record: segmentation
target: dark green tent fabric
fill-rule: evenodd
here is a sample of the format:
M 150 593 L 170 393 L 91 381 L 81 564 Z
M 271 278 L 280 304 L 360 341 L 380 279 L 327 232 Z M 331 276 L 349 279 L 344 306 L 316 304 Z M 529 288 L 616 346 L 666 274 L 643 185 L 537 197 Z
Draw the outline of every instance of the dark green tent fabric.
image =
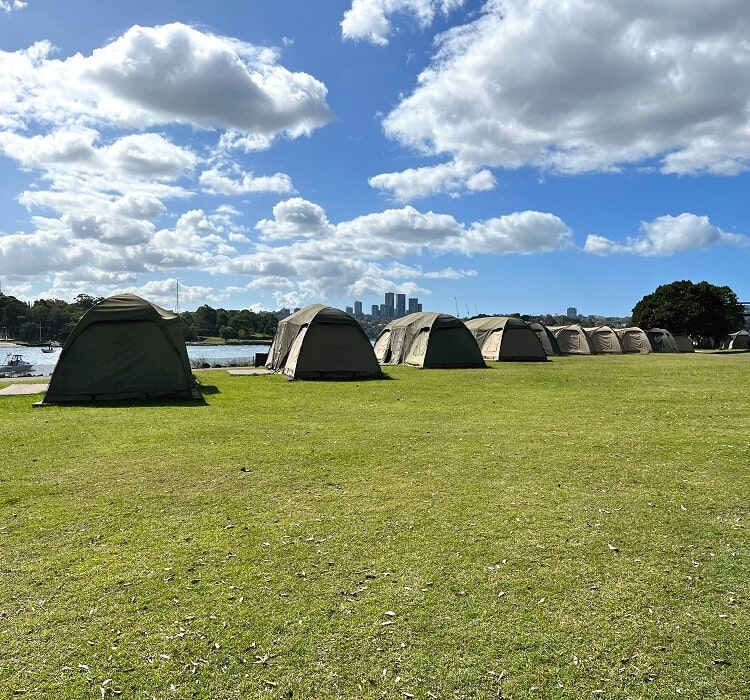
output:
M 179 317 L 135 295 L 123 294 L 110 297 L 97 304 L 84 314 L 64 345 L 42 404 L 57 403 L 102 401 L 164 397 L 199 397 L 192 374 Z
M 469 330 L 463 322 L 454 316 L 432 312 L 418 312 L 394 320 L 384 327 L 375 343 L 375 354 L 380 364 L 406 364 L 427 368 L 465 368 L 486 366 L 477 343 Z
M 514 317 L 491 316 L 472 319 L 464 322 L 475 338 L 481 350 L 484 359 L 494 361 L 547 361 L 547 355 L 538 336 L 526 321 Z
M 544 325 L 538 322 L 531 322 L 529 325 L 538 337 L 547 356 L 559 356 L 562 354 L 557 340 L 552 332 Z
M 686 334 L 673 334 L 673 338 L 678 352 L 683 353 L 694 353 L 695 351 L 693 343 L 690 337 Z
M 728 335 L 725 339 L 720 349 L 750 349 L 750 332 L 742 330 Z
M 648 339 L 654 352 L 673 353 L 679 352 L 677 345 L 671 332 L 665 329 L 657 328 L 653 328 L 646 331 Z
M 279 372 L 292 379 L 345 379 L 382 377 L 382 372 L 375 357 L 371 343 L 364 331 L 355 319 L 341 310 L 319 304 L 314 304 L 300 310 L 280 321 L 273 341 L 269 349 L 266 367 Z

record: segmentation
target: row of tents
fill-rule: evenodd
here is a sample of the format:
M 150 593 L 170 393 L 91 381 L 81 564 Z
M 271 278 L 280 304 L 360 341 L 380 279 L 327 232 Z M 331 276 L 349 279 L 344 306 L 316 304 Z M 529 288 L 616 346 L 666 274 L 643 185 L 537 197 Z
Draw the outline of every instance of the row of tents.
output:
M 665 329 L 652 329 L 568 326 L 546 326 L 512 317 L 481 317 L 464 322 L 452 315 L 420 311 L 394 320 L 383 328 L 373 345 L 356 319 L 341 310 L 315 303 L 281 320 L 267 355 L 266 368 L 293 379 L 360 379 L 382 377 L 381 365 L 403 364 L 426 368 L 464 368 L 485 367 L 485 361 L 546 361 L 549 356 L 569 354 L 676 352 L 694 352 L 688 337 L 674 336 Z M 134 295 L 122 294 L 102 300 L 83 315 L 63 347 L 42 404 L 176 397 L 199 398 L 178 316 Z M 748 347 L 748 332 L 731 335 L 728 347 Z

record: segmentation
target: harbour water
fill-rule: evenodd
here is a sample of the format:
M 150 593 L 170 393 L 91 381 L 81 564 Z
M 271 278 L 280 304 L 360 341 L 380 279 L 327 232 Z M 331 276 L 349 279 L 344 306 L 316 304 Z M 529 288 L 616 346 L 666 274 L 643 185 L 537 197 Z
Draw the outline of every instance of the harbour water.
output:
M 251 345 L 188 345 L 187 350 L 189 358 L 193 367 L 199 366 L 205 363 L 211 366 L 252 365 L 256 353 L 268 353 L 269 344 L 253 344 Z M 61 347 L 55 347 L 53 353 L 43 353 L 40 347 L 32 347 L 0 342 L 0 363 L 4 363 L 6 355 L 10 353 L 21 355 L 25 361 L 32 363 L 33 369 L 29 372 L 33 375 L 48 376 L 53 372 L 61 351 Z

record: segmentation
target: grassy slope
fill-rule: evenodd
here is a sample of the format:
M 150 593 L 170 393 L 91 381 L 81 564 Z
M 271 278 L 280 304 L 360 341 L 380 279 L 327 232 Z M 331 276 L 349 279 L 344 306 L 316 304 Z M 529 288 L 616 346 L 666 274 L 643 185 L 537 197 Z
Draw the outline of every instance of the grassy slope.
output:
M 31 408 L 30 396 L 0 399 L 0 505 L 0 697 L 24 690 L 27 697 L 335 697 L 645 697 L 740 698 L 747 692 L 750 625 L 748 618 L 749 405 L 747 391 L 749 355 L 698 355 L 559 358 L 544 364 L 496 364 L 492 369 L 444 371 L 388 368 L 392 381 L 341 383 L 288 382 L 278 376 L 233 377 L 221 371 L 202 373 L 207 406 Z

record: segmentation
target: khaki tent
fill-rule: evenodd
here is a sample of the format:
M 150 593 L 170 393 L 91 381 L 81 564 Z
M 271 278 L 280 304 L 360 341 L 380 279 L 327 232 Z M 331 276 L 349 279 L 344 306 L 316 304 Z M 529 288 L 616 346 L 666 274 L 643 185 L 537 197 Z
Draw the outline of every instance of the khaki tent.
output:
M 372 346 L 364 331 L 355 319 L 341 310 L 319 304 L 312 304 L 280 321 L 273 341 L 269 349 L 266 367 L 279 372 L 291 379 L 348 379 L 381 377 L 382 373 L 374 354 Z
M 646 331 L 651 347 L 654 352 L 662 352 L 666 353 L 679 352 L 673 336 L 668 330 L 659 328 L 653 328 Z
M 674 341 L 678 352 L 683 353 L 691 353 L 695 352 L 694 346 L 692 341 L 688 335 L 684 334 L 673 334 Z
M 123 294 L 107 298 L 88 310 L 79 321 L 64 345 L 42 404 L 175 397 L 199 398 L 200 394 L 196 390 L 179 317 L 135 295 Z
M 529 324 L 531 328 L 537 335 L 547 356 L 558 356 L 562 354 L 554 334 L 544 325 L 538 322 L 533 322 Z
M 454 316 L 429 312 L 418 312 L 394 320 L 384 327 L 375 344 L 375 354 L 380 364 L 405 364 L 428 368 L 485 367 L 479 347 L 471 333 L 463 322 Z
M 525 321 L 512 317 L 492 316 L 472 319 L 464 323 L 475 338 L 480 348 L 484 359 L 495 361 L 547 361 L 547 356 L 537 335 Z
M 623 349 L 619 337 L 613 329 L 609 326 L 602 326 L 592 327 L 584 329 L 588 336 L 592 347 L 595 353 L 608 354 L 623 354 Z
M 624 353 L 636 353 L 647 354 L 651 352 L 651 345 L 647 335 L 641 328 L 635 327 L 629 327 L 615 330 L 618 336 Z
M 588 335 L 580 325 L 574 324 L 565 326 L 550 326 L 549 329 L 553 334 L 557 341 L 562 354 L 570 354 L 587 355 L 594 354 L 595 351 L 590 342 Z
M 729 334 L 722 344 L 722 349 L 750 349 L 750 332 L 743 330 L 735 333 Z

